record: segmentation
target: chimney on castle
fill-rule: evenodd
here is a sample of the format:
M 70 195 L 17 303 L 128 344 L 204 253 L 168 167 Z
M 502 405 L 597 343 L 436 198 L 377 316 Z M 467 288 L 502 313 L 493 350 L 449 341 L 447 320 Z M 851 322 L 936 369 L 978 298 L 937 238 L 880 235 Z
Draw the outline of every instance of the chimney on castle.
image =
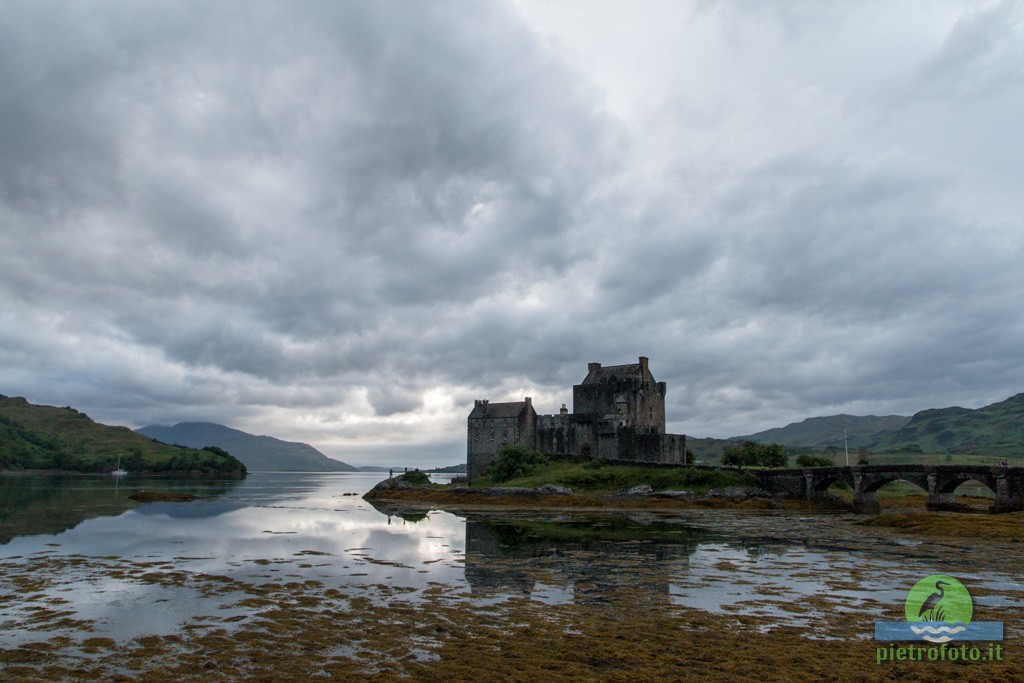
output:
M 530 397 L 525 397 L 525 399 L 524 399 L 527 406 L 532 406 L 532 398 Z
M 568 411 L 565 403 L 564 402 L 561 406 L 560 411 L 560 415 L 564 416 L 568 414 Z
M 601 368 L 601 364 L 597 362 L 588 362 L 588 373 L 592 373 Z
M 642 356 L 639 357 L 639 362 L 641 369 L 643 375 L 647 375 L 649 371 L 648 368 L 648 364 L 649 358 Z

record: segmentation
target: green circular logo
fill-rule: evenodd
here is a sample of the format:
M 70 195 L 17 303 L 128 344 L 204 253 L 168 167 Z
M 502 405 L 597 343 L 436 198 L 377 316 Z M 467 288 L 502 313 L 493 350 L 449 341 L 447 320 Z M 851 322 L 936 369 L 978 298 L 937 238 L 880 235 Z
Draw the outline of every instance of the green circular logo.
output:
M 969 593 L 960 581 L 952 577 L 944 575 L 932 575 L 918 581 L 908 594 L 905 604 L 905 614 L 908 622 L 937 622 L 969 624 L 973 615 L 973 602 Z

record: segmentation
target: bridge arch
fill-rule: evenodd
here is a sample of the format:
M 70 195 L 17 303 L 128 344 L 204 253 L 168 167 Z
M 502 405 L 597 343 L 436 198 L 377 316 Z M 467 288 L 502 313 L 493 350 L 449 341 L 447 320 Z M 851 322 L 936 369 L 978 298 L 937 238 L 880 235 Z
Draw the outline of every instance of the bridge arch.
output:
M 984 475 L 976 473 L 949 473 L 938 480 L 937 485 L 938 492 L 942 494 L 952 494 L 962 485 L 968 482 L 975 482 L 989 489 L 993 494 L 997 494 L 997 485 L 994 477 Z
M 831 486 L 837 483 L 842 482 L 853 488 L 855 484 L 852 476 L 848 473 L 830 473 L 825 475 L 813 478 L 813 494 L 817 496 L 825 495 Z
M 864 474 L 862 486 L 865 493 L 874 494 L 885 485 L 899 481 L 905 482 L 920 488 L 924 493 L 929 493 L 929 483 L 926 475 L 920 472 L 904 472 L 897 471 L 881 473 L 869 474 Z

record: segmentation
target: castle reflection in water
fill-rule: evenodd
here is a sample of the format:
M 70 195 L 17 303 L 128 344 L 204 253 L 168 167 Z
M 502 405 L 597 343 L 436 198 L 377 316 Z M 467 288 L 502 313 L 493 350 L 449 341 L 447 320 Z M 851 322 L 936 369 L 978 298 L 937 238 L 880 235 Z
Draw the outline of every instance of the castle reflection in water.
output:
M 623 600 L 670 604 L 674 584 L 688 572 L 689 559 L 701 544 L 714 543 L 715 539 L 706 531 L 679 524 L 645 520 L 640 522 L 621 516 L 556 520 L 503 518 L 469 517 L 466 521 L 465 577 L 475 598 L 518 596 L 555 604 L 608 604 Z M 757 554 L 758 548 L 744 545 L 743 552 Z

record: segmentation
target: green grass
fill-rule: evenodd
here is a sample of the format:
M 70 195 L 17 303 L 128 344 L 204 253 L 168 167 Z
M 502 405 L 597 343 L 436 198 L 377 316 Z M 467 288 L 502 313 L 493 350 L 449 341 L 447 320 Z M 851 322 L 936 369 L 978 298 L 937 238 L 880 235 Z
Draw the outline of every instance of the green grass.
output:
M 900 453 L 874 453 L 868 456 L 871 465 L 912 464 L 945 465 L 980 465 L 997 466 L 1004 456 L 975 454 L 930 453 L 922 454 Z M 840 455 L 839 464 L 845 465 L 845 458 Z M 854 456 L 851 452 L 851 464 L 855 463 Z M 1020 464 L 1011 460 L 1009 464 L 1014 465 Z
M 609 464 L 603 461 L 575 462 L 558 461 L 543 465 L 539 465 L 528 475 L 502 482 L 495 482 L 486 477 L 474 479 L 471 485 L 475 488 L 500 486 L 535 487 L 550 483 L 562 485 L 577 491 L 611 492 L 647 483 L 655 490 L 690 490 L 703 493 L 710 489 L 731 486 L 757 486 L 757 481 L 752 475 L 723 471 L 711 471 L 692 468 L 658 468 Z

